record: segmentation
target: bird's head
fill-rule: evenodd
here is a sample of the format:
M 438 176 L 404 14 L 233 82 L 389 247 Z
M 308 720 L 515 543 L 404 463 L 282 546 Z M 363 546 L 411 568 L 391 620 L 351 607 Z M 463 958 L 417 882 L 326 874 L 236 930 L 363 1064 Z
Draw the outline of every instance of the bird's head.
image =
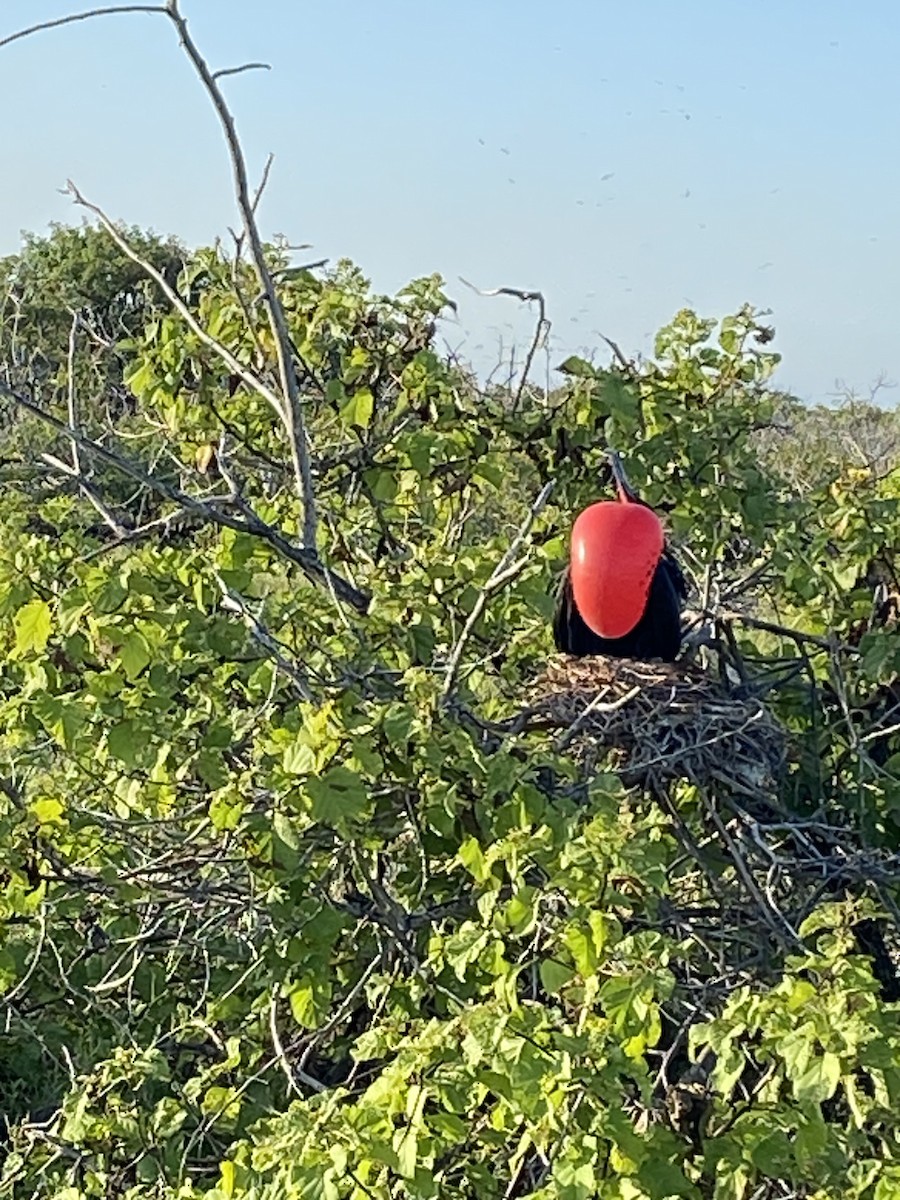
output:
M 613 480 L 619 501 L 623 503 L 642 503 L 629 481 L 618 452 L 613 449 L 608 449 L 607 454 Z

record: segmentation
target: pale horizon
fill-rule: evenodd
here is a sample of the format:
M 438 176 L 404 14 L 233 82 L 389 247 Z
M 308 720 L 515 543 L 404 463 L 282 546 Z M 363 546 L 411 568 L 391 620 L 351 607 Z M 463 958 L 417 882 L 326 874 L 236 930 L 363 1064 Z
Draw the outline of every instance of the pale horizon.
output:
M 460 317 L 441 326 L 449 344 L 482 371 L 514 342 L 523 354 L 534 328 L 534 313 L 510 298 L 481 299 L 461 283 L 542 290 L 552 322 L 550 365 L 573 353 L 605 355 L 603 334 L 629 354 L 650 354 L 655 330 L 684 305 L 718 318 L 748 302 L 771 311 L 783 360 L 773 384 L 813 403 L 829 403 L 843 385 L 865 398 L 879 377 L 900 381 L 898 342 L 900 237 L 894 210 L 900 185 L 896 130 L 900 101 L 900 11 L 883 0 L 853 12 L 839 3 L 718 4 L 645 0 L 629 7 L 570 0 L 549 13 L 532 1 L 420 6 L 390 0 L 375 10 L 361 3 L 206 0 L 183 0 L 183 12 L 213 69 L 265 60 L 273 69 L 245 73 L 225 83 L 254 176 L 276 155 L 260 214 L 263 232 L 313 244 L 305 258 L 353 259 L 381 291 L 394 291 L 413 277 L 441 272 Z M 108 16 L 36 35 L 0 50 L 0 92 L 7 112 L 5 189 L 0 207 L 0 255 L 17 251 L 22 230 L 44 235 L 51 222 L 78 223 L 82 213 L 58 191 L 69 177 L 114 219 L 176 236 L 191 246 L 210 243 L 236 222 L 227 157 L 218 124 L 167 22 L 158 16 Z M 0 17 L 0 39 L 24 26 L 79 10 L 56 0 L 8 0 Z M 900 393 L 887 389 L 878 398 L 893 407 Z

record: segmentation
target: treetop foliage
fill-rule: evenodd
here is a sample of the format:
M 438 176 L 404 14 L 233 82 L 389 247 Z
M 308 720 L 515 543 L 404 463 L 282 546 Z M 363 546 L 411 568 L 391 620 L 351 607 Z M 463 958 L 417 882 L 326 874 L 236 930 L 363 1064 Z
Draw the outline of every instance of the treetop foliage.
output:
M 112 224 L 96 209 L 100 227 L 56 228 L 0 264 L 0 523 L 0 1197 L 381 1200 L 546 1200 L 805 1197 L 887 1200 L 900 1191 L 900 984 L 897 973 L 900 866 L 900 484 L 897 413 L 855 401 L 838 410 L 808 409 L 774 389 L 774 330 L 750 305 L 715 321 L 683 309 L 658 335 L 651 360 L 567 358 L 557 388 L 485 386 L 441 346 L 440 318 L 451 298 L 438 275 L 382 297 L 354 264 L 297 268 L 285 246 L 239 242 L 197 249 Z M 621 451 L 638 492 L 660 513 L 691 586 L 683 663 L 654 677 L 655 722 L 630 721 L 624 668 L 564 727 L 535 719 L 534 697 L 551 655 L 549 620 L 573 514 L 607 490 L 606 448 Z M 783 750 L 772 770 L 736 784 L 721 706 L 766 720 Z M 673 704 L 703 693 L 705 773 L 675 769 Z M 606 710 L 653 745 L 669 768 L 626 777 L 621 748 L 589 732 Z
M 75 344 L 96 379 L 113 351 L 132 402 L 112 419 L 102 393 L 84 391 L 71 418 L 56 378 L 45 382 L 29 365 L 53 336 L 37 309 L 15 332 L 29 353 L 7 365 L 8 418 L 0 586 L 4 630 L 1 980 L 7 1028 L 1 1083 L 8 1130 L 2 1189 L 11 1196 L 730 1196 L 885 1192 L 896 1154 L 900 1034 L 868 930 L 890 945 L 897 841 L 896 639 L 890 614 L 898 523 L 897 474 L 855 455 L 893 416 L 846 411 L 829 418 L 828 457 L 809 456 L 827 418 L 769 390 L 772 332 L 750 308 L 715 323 L 682 311 L 659 335 L 653 362 L 563 363 L 566 382 L 549 395 L 488 392 L 439 350 L 435 328 L 446 298 L 437 276 L 377 297 L 356 267 L 296 272 L 270 247 L 309 423 L 323 562 L 370 599 L 360 614 L 284 554 L 268 532 L 297 528 L 298 502 L 282 432 L 268 405 L 153 296 L 112 350 L 90 338 L 91 305 L 82 297 Z M 549 652 L 548 617 L 571 514 L 603 491 L 605 446 L 621 447 L 638 490 L 662 513 L 691 580 L 700 667 L 760 695 L 791 736 L 783 775 L 766 796 L 737 797 L 704 780 L 626 789 L 610 764 L 586 770 L 550 733 L 511 725 Z M 215 247 L 183 256 L 174 287 L 207 331 L 265 382 L 275 354 L 249 268 Z M 81 276 L 83 235 L 58 230 L 23 253 Z M 758 897 L 756 836 L 768 854 L 770 912 Z M 98 297 L 105 312 L 132 312 L 112 286 Z M 491 582 L 518 537 L 507 578 Z M 791 934 L 767 927 L 774 910 Z

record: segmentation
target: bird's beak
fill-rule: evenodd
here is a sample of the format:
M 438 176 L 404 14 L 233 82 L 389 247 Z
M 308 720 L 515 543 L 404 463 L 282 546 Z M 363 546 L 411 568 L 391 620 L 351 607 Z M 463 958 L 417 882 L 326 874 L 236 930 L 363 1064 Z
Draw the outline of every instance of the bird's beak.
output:
M 619 455 L 615 450 L 610 449 L 607 453 L 615 486 L 617 490 L 619 498 L 623 502 L 637 502 L 637 494 L 631 486 L 629 482 Z

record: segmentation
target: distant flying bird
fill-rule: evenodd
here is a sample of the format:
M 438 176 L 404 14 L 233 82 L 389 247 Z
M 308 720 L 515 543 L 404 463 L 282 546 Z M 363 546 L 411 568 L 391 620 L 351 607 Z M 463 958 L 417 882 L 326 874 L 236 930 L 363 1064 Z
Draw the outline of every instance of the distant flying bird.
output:
M 652 509 L 641 500 L 629 484 L 618 455 L 612 450 L 609 456 L 618 499 L 594 503 L 578 515 L 572 530 L 570 560 L 557 593 L 552 632 L 557 650 L 577 656 L 605 656 L 674 662 L 681 644 L 681 606 L 688 593 L 681 569 L 667 548 L 661 522 Z

